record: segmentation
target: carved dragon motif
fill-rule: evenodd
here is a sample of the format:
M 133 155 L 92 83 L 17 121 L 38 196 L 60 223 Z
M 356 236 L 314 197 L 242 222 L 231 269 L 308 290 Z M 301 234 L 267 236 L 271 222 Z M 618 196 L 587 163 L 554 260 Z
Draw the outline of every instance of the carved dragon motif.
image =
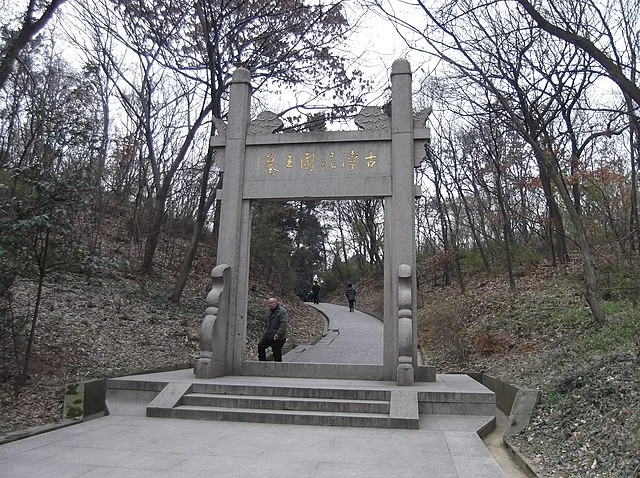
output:
M 277 132 L 283 129 L 284 125 L 281 119 L 274 113 L 270 111 L 264 111 L 258 115 L 255 119 L 250 122 L 249 129 L 249 134 L 255 135 L 260 134 L 269 134 Z
M 422 129 L 426 128 L 426 124 L 428 119 L 432 112 L 432 107 L 430 106 L 419 111 L 414 114 L 414 129 Z
M 381 108 L 373 106 L 368 106 L 363 108 L 354 118 L 355 125 L 364 130 L 380 130 L 390 128 L 390 118 L 383 112 Z
M 219 118 L 215 118 L 214 116 L 213 121 L 215 125 L 218 135 L 222 136 L 226 134 L 227 127 L 227 123 L 221 119 Z

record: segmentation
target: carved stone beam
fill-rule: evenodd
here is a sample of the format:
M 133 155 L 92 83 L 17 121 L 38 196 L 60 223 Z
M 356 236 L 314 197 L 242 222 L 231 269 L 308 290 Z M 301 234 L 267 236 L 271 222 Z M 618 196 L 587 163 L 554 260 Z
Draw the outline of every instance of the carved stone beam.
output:
M 364 130 L 381 130 L 390 128 L 391 124 L 389 117 L 383 112 L 381 108 L 373 106 L 369 106 L 363 108 L 354 118 L 355 125 Z
M 398 351 L 397 382 L 399 386 L 404 386 L 413 385 L 414 381 L 413 354 L 413 338 L 412 295 L 412 271 L 411 266 L 404 264 L 399 264 L 398 270 Z
M 212 271 L 213 283 L 211 291 L 207 294 L 205 316 L 202 323 L 200 333 L 200 353 L 195 365 L 195 374 L 197 378 L 211 378 L 226 374 L 226 330 L 228 319 L 229 291 L 231 268 L 224 263 L 215 267 Z
M 264 111 L 258 115 L 255 119 L 250 122 L 248 134 L 254 135 L 263 134 L 271 134 L 279 131 L 283 129 L 284 125 L 281 119 L 274 113 L 270 111 Z

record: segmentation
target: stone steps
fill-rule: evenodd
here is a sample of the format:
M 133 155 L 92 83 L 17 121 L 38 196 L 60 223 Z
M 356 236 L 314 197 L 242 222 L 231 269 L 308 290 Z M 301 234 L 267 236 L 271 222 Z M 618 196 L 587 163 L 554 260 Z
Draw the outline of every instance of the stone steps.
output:
M 323 387 L 268 385 L 242 384 L 207 383 L 193 383 L 191 391 L 197 394 L 232 394 L 246 396 L 279 397 L 351 400 L 366 400 L 389 401 L 390 390 L 382 390 L 367 388 Z
M 306 412 L 355 412 L 359 413 L 388 414 L 390 406 L 389 401 L 373 400 L 350 400 L 335 398 L 273 397 L 269 396 L 196 393 L 188 393 L 183 396 L 181 403 L 185 406 L 231 408 L 301 411 Z
M 418 429 L 420 415 L 449 416 L 456 422 L 455 415 L 494 416 L 495 398 L 493 393 L 467 376 L 457 375 L 442 376 L 437 383 L 421 383 L 408 387 L 398 387 L 385 382 L 342 380 L 320 380 L 253 377 L 224 377 L 210 381 L 194 380 L 185 372 L 166 375 L 158 381 L 152 376 L 139 376 L 107 380 L 107 404 L 115 413 L 126 414 L 138 413 L 151 417 L 331 426 Z
M 390 428 L 390 419 L 388 414 L 302 410 L 265 409 L 255 408 L 232 408 L 208 406 L 179 405 L 171 410 L 171 418 L 206 420 L 229 421 L 263 423 L 305 425 L 353 427 Z M 148 407 L 146 416 L 159 416 L 151 413 Z
M 268 423 L 354 427 L 395 428 L 417 429 L 419 416 L 416 392 L 408 394 L 396 391 L 369 389 L 252 385 L 218 384 L 178 382 L 167 384 L 146 407 L 146 415 L 152 417 L 255 422 Z

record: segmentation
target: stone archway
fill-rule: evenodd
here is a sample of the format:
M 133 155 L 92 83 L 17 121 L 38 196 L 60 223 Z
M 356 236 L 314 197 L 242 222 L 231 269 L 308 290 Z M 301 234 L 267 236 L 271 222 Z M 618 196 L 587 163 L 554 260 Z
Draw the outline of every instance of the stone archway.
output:
M 224 175 L 224 185 L 221 191 L 221 212 L 217 264 L 212 273 L 214 284 L 207 298 L 207 306 L 201 332 L 201 351 L 194 370 L 198 378 L 210 378 L 223 375 L 276 375 L 327 378 L 356 378 L 386 380 L 397 380 L 399 384 L 408 385 L 415 381 L 435 381 L 435 369 L 418 366 L 416 350 L 416 298 L 414 212 L 415 190 L 413 172 L 424 156 L 424 144 L 430 137 L 426 122 L 428 110 L 414 117 L 411 98 L 411 70 L 408 61 L 399 58 L 392 66 L 392 110 L 390 119 L 380 108 L 365 107 L 355 119 L 361 131 L 272 134 L 283 127 L 275 114 L 265 111 L 250 121 L 250 73 L 243 68 L 234 72 L 230 94 L 230 111 L 228 124 L 218 123 L 220 134 L 211 138 L 211 147 L 217 150 L 216 159 Z M 246 324 L 251 218 L 251 201 L 270 199 L 293 200 L 326 199 L 353 199 L 381 197 L 385 202 L 384 289 L 384 345 L 382 366 L 367 366 L 307 364 L 274 364 L 245 361 Z

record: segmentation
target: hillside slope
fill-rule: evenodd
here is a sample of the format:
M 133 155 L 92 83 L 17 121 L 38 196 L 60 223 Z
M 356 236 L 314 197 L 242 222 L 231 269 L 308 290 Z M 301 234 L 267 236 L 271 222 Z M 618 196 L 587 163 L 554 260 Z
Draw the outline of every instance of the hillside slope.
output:
M 201 272 L 191 278 L 180 302 L 176 305 L 169 300 L 173 284 L 170 277 L 143 278 L 129 273 L 111 273 L 88 280 L 85 276 L 69 274 L 52 278 L 55 284 L 46 288 L 36 331 L 28 383 L 18 387 L 9 376 L 16 371 L 11 364 L 11 338 L 8 330 L 3 330 L 2 345 L 3 368 L 0 380 L 0 435 L 56 422 L 62 418 L 63 396 L 66 384 L 86 380 L 114 377 L 169 367 L 181 367 L 194 362 L 199 352 L 199 330 L 205 307 L 205 299 L 210 287 L 210 277 Z M 293 322 L 287 344 L 308 343 L 323 332 L 324 319 L 317 311 L 292 296 L 282 298 L 288 309 Z M 257 358 L 257 343 L 263 330 L 261 318 L 266 312 L 265 295 L 255 293 L 250 297 L 247 339 L 247 356 Z M 13 311 L 25 313 L 32 308 L 33 285 L 21 282 L 14 286 Z
M 629 300 L 603 301 L 602 306 L 607 316 L 607 323 L 600 327 L 594 325 L 585 302 L 580 263 L 574 263 L 567 267 L 555 268 L 544 264 L 516 280 L 516 292 L 510 293 L 507 278 L 478 274 L 468 278 L 464 296 L 458 286 L 429 286 L 425 273 L 422 277 L 418 301 L 419 327 L 419 342 L 428 363 L 436 366 L 438 373 L 455 372 L 484 372 L 513 384 L 542 391 L 542 399 L 527 430 L 512 440 L 543 477 L 640 477 L 640 306 Z M 358 290 L 357 308 L 377 316 L 382 316 L 382 279 L 359 280 L 355 285 Z M 345 301 L 340 290 L 330 296 L 337 304 Z

